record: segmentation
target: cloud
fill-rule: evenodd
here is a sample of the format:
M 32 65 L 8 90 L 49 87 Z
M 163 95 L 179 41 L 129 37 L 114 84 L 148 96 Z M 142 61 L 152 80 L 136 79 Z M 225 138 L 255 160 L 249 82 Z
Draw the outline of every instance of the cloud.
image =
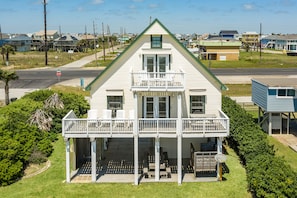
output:
M 159 7 L 158 4 L 149 4 L 149 8 L 153 8 L 152 9 Z
M 92 3 L 93 4 L 100 4 L 104 3 L 104 0 L 93 0 Z
M 255 9 L 255 8 L 254 4 L 248 3 L 243 5 L 244 10 L 246 10 L 250 11 Z

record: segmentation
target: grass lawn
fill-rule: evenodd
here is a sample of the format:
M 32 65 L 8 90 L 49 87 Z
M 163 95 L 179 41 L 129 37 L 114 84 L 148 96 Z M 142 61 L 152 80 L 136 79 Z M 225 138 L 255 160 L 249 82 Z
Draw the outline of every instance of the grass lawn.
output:
M 99 183 L 77 184 L 70 184 L 64 183 L 65 179 L 65 145 L 61 136 L 58 141 L 54 144 L 54 152 L 50 158 L 52 166 L 48 170 L 38 175 L 31 178 L 21 180 L 7 187 L 0 187 L 0 191 L 1 197 L 74 197 L 158 197 L 191 197 L 200 198 L 210 197 L 214 198 L 219 197 L 221 198 L 228 197 L 240 198 L 251 197 L 250 193 L 247 192 L 247 185 L 245 169 L 241 165 L 237 156 L 234 151 L 227 147 L 227 165 L 229 169 L 229 173 L 224 174 L 225 181 L 221 182 L 193 183 L 183 183 L 180 187 L 176 182 L 172 183 L 142 183 L 138 186 L 134 186 L 132 183 L 122 184 L 118 183 L 108 184 Z
M 224 91 L 222 91 L 222 94 L 228 96 L 251 96 L 251 84 L 225 84 L 228 88 L 228 90 Z
M 293 168 L 293 170 L 297 172 L 297 153 L 287 146 L 279 142 L 278 140 L 271 136 L 268 136 L 268 141 L 269 139 L 270 144 L 274 145 L 274 147 L 276 151 L 276 155 L 283 157 L 288 164 Z
M 10 54 L 9 57 L 9 66 L 14 68 L 15 69 L 21 69 L 36 68 L 45 67 L 45 52 L 34 51 L 30 51 L 28 52 L 15 52 L 15 54 Z M 48 54 L 48 66 L 51 67 L 58 67 L 82 58 L 85 56 L 91 55 L 93 53 L 90 49 L 89 52 L 85 53 L 80 52 L 76 52 L 72 54 L 69 54 L 66 52 L 49 51 Z M 1 58 L 0 65 L 0 69 L 1 67 L 6 68 L 5 63 Z
M 262 53 L 261 60 L 260 59 L 260 53 L 258 52 L 240 52 L 240 54 L 239 61 L 230 61 L 202 60 L 201 62 L 208 67 L 215 68 L 288 68 L 297 67 L 297 57 L 292 56 L 288 56 L 284 54 Z

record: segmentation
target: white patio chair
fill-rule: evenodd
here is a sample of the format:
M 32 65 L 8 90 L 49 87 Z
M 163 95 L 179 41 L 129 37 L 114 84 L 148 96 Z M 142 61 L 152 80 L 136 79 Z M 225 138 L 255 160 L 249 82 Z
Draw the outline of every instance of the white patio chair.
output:
M 133 126 L 134 119 L 135 117 L 133 108 L 132 110 L 129 110 L 129 119 L 127 127 L 128 126 L 129 127 Z
M 100 127 L 105 126 L 110 126 L 112 121 L 111 118 L 112 120 L 112 110 L 104 109 L 103 108 L 102 114 L 102 118 L 101 122 Z
M 88 113 L 88 118 L 87 116 L 88 122 L 87 120 L 89 126 L 91 124 L 92 126 L 94 123 L 97 128 L 98 124 L 98 119 L 97 121 L 98 117 L 98 113 L 97 109 L 90 109 L 89 111 L 88 109 L 87 115 Z
M 114 125 L 116 128 L 118 125 L 122 125 L 125 126 L 125 110 L 117 110 L 116 113 L 116 119 Z

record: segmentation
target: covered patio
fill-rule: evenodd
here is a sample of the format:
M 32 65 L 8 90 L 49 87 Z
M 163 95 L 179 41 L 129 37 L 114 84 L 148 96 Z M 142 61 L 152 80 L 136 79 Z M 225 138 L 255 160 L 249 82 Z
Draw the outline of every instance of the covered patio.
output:
M 97 161 L 96 166 L 96 183 L 133 183 L 135 178 L 134 171 L 133 147 L 128 145 L 133 145 L 133 139 L 127 138 L 114 138 L 109 141 L 108 148 L 104 154 L 104 159 Z M 183 182 L 193 182 L 218 181 L 216 171 L 207 171 L 199 173 L 197 177 L 194 175 L 194 171 L 192 166 L 190 166 L 190 159 L 184 158 L 182 161 L 182 178 Z M 151 146 L 153 140 L 148 138 L 139 140 L 139 149 L 140 153 L 144 153 L 143 155 L 139 154 L 138 175 L 139 183 L 152 182 L 156 182 L 156 178 L 154 176 L 150 177 L 146 177 L 143 173 L 143 168 L 147 166 L 144 158 L 147 151 L 147 146 Z M 92 183 L 92 167 L 91 162 L 88 157 L 84 162 L 81 167 L 71 173 L 71 183 Z M 160 178 L 158 182 L 178 182 L 177 165 L 177 159 L 169 159 L 168 164 L 171 170 L 171 174 L 170 177 L 160 174 Z

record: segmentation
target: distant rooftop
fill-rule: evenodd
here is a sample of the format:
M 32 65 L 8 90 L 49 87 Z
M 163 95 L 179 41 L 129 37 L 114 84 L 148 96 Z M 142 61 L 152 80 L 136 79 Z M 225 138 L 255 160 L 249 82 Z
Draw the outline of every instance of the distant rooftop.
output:
M 251 80 L 256 81 L 262 84 L 267 86 L 268 87 L 291 87 L 297 89 L 297 79 L 295 78 L 256 78 Z

